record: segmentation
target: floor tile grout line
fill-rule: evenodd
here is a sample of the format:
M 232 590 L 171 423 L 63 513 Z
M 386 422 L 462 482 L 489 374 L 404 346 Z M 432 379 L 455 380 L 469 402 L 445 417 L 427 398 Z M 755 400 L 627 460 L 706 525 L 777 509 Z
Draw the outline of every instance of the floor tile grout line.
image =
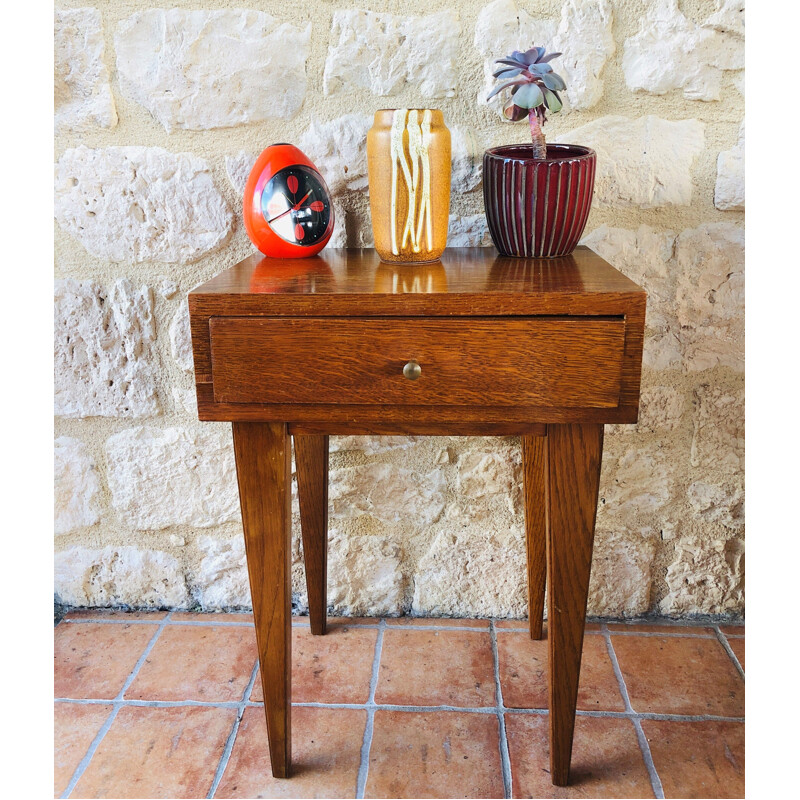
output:
M 373 736 L 374 726 L 374 717 L 376 708 L 375 697 L 379 675 L 380 663 L 382 652 L 384 634 L 387 626 L 385 620 L 381 619 L 378 626 L 378 633 L 376 638 L 368 699 L 366 704 L 362 707 L 366 709 L 366 719 L 356 786 L 356 798 L 364 798 L 369 768 L 369 758 Z
M 719 626 L 715 626 L 716 636 L 730 658 L 743 681 L 745 680 L 745 673 L 737 657 L 733 651 L 727 639 L 727 635 L 722 632 Z
M 504 798 L 512 798 L 512 775 L 504 712 L 505 710 L 503 700 L 499 669 L 499 657 L 496 628 L 494 620 L 491 620 L 489 629 L 493 661 L 493 668 L 495 684 L 496 713 L 499 727 L 499 751 L 501 763 L 501 772 L 504 789 Z
M 603 624 L 602 628 L 604 635 L 607 649 L 626 710 L 632 714 L 632 722 L 643 759 L 644 764 L 649 776 L 655 798 L 665 798 L 663 786 L 654 763 L 651 751 L 642 727 L 640 717 L 634 710 L 631 703 L 629 693 L 615 652 L 607 624 Z
M 117 695 L 112 702 L 113 707 L 107 719 L 90 744 L 86 753 L 74 771 L 69 783 L 60 797 L 68 798 L 89 765 L 95 753 L 114 721 L 119 711 L 123 707 L 124 693 L 129 688 L 155 644 L 172 613 L 168 612 L 162 620 L 138 659 Z
M 415 713 L 444 712 L 457 712 L 492 715 L 497 713 L 498 707 L 422 706 L 386 704 L 333 703 L 313 702 L 292 702 L 293 707 L 321 708 L 326 709 L 365 710 L 369 709 Z M 688 715 L 647 712 L 643 713 L 577 709 L 575 714 L 579 716 L 683 722 L 711 721 L 744 723 L 745 718 L 713 715 Z M 243 704 L 239 701 L 198 701 L 194 700 L 170 701 L 124 700 L 116 704 L 121 708 L 126 706 L 160 708 L 187 707 L 196 707 L 236 709 L 242 704 L 247 708 L 263 708 L 263 702 L 251 700 Z M 56 698 L 55 703 L 79 705 L 104 705 L 115 704 L 115 700 Z M 503 712 L 508 715 L 548 715 L 548 708 L 519 708 L 503 707 Z
M 259 661 L 256 660 L 248 683 L 243 693 L 241 701 L 238 705 L 236 717 L 221 756 L 209 791 L 206 796 L 208 800 L 214 798 L 218 787 L 221 781 L 230 758 L 235 742 L 244 712 L 248 705 L 259 669 Z

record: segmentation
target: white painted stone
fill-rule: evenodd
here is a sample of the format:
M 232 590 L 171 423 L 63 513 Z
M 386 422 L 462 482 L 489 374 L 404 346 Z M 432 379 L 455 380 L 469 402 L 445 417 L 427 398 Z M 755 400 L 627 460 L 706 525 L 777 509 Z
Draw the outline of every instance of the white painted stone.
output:
M 193 372 L 193 359 L 188 301 L 184 300 L 174 315 L 169 330 L 170 347 L 172 356 L 179 368 L 187 372 Z
M 171 392 L 176 409 L 180 412 L 188 414 L 194 419 L 197 419 L 198 414 L 196 393 L 195 389 L 188 389 L 172 387 Z
M 340 198 L 332 198 L 332 208 L 334 216 L 334 229 L 330 239 L 326 247 L 333 248 L 343 248 L 347 247 L 347 211 Z
M 715 385 L 701 384 L 694 391 L 693 433 L 690 456 L 690 464 L 704 471 L 719 470 L 728 474 L 739 474 L 744 470 L 745 442 L 745 401 L 744 390 L 733 394 Z
M 373 616 L 396 615 L 401 614 L 404 596 L 404 581 L 400 546 L 389 538 L 377 535 L 366 536 L 356 535 L 346 535 L 333 528 L 330 533 L 328 577 L 328 603 L 335 614 L 347 616 Z
M 742 370 L 744 365 L 744 228 L 730 223 L 707 223 L 695 228 L 684 231 L 677 237 L 673 267 L 678 275 L 676 302 L 677 317 L 681 327 L 681 337 L 684 349 L 684 368 L 690 371 L 704 370 L 719 365 Z
M 163 429 L 136 427 L 122 431 L 110 437 L 106 443 L 109 485 L 113 506 L 127 526 L 136 530 L 160 529 L 179 524 L 208 527 L 239 519 L 238 495 L 231 437 L 229 427 L 204 424 L 200 430 L 177 427 Z
M 148 287 L 134 288 L 129 280 L 118 280 L 109 291 L 90 281 L 56 281 L 54 312 L 55 388 L 55 415 L 79 418 L 93 416 L 128 417 L 152 416 L 159 413 L 155 382 L 156 358 L 154 347 L 155 334 L 152 293 Z
M 417 443 L 423 441 L 424 437 L 420 436 L 368 435 L 370 436 L 330 436 L 329 452 L 342 452 L 355 451 L 369 455 L 413 448 Z
M 416 525 L 430 525 L 441 516 L 445 503 L 445 480 L 439 469 L 425 473 L 386 463 L 372 464 L 332 469 L 330 473 L 329 494 L 333 518 L 355 517 L 367 515 L 383 523 L 392 524 L 409 521 L 411 515 Z
M 236 193 L 239 197 L 243 197 L 244 192 L 247 180 L 255 164 L 257 157 L 250 152 L 240 150 L 237 154 L 225 157 L 225 163 L 226 173 L 230 183 Z
M 92 549 L 79 546 L 55 554 L 55 591 L 58 601 L 65 605 L 79 607 L 104 607 L 124 605 L 147 608 L 185 608 L 190 604 L 184 574 L 177 559 L 164 552 L 127 546 Z
M 745 34 L 745 0 L 716 0 L 716 10 L 703 25 L 723 33 L 733 34 L 743 38 Z
M 228 608 L 252 608 L 243 536 L 239 535 L 234 538 L 225 540 L 204 536 L 200 538 L 199 547 L 203 554 L 198 571 L 194 579 L 197 599 L 202 608 L 206 610 L 218 610 Z
M 705 145 L 704 124 L 694 119 L 671 121 L 648 115 L 634 119 L 621 116 L 607 116 L 599 118 L 558 137 L 555 141 L 589 146 L 597 151 L 597 167 L 595 183 L 595 202 L 616 207 L 631 207 L 653 208 L 670 205 L 689 205 L 692 197 L 692 169 L 695 160 Z
M 682 89 L 686 99 L 710 101 L 719 99 L 723 71 L 744 68 L 744 44 L 740 37 L 719 32 L 709 18 L 710 27 L 702 27 L 687 18 L 680 10 L 676 0 L 658 0 L 658 4 L 648 9 L 647 17 L 643 19 L 639 33 L 625 41 L 622 65 L 627 86 L 634 91 L 644 91 L 661 96 L 674 89 Z
M 438 531 L 428 550 L 422 557 L 413 576 L 414 586 L 411 614 L 422 616 L 489 617 L 522 617 L 527 613 L 526 564 L 524 538 L 520 530 L 514 535 L 501 536 L 492 532 L 479 537 L 459 526 Z
M 730 529 L 737 530 L 743 528 L 745 523 L 744 502 L 744 492 L 741 480 L 742 475 L 737 475 L 731 480 L 725 481 L 725 485 L 703 481 L 696 481 L 689 485 L 687 492 L 687 497 L 695 519 L 709 523 L 719 523 Z
M 721 210 L 745 210 L 745 125 L 743 121 L 740 128 L 738 142 L 733 148 L 720 152 L 717 161 L 717 175 L 714 198 L 714 205 Z
M 324 123 L 314 116 L 309 127 L 300 138 L 298 146 L 311 160 L 321 172 L 332 194 L 339 194 L 347 189 L 354 190 L 366 189 L 368 185 L 366 146 L 367 133 L 372 125 L 372 118 L 365 114 L 349 113 Z
M 447 247 L 486 247 L 493 246 L 487 223 L 485 214 L 461 216 L 450 215 L 449 220 L 447 243 Z
M 588 614 L 630 617 L 644 614 L 649 610 L 652 581 L 651 570 L 656 548 L 653 539 L 623 531 L 597 530 L 595 535 L 588 603 Z
M 93 127 L 112 128 L 117 124 L 118 119 L 110 83 L 109 72 L 105 62 L 105 47 L 101 14 L 96 8 L 55 9 L 54 48 L 54 89 L 55 127 L 57 133 L 69 131 L 87 131 Z
M 245 9 L 191 10 L 173 8 L 139 11 L 119 23 L 115 36 L 118 75 L 123 93 L 149 110 L 167 131 L 178 129 L 203 130 L 295 116 L 306 95 L 305 63 L 309 53 L 311 22 L 301 26 L 280 22 L 265 12 Z
M 535 44 L 547 46 L 548 51 L 563 52 L 562 56 L 552 62 L 553 70 L 564 78 L 567 88 L 560 96 L 565 100 L 564 111 L 590 109 L 601 100 L 604 90 L 602 74 L 606 61 L 616 52 L 612 33 L 613 11 L 609 0 L 590 2 L 586 0 L 569 0 L 561 6 L 560 20 L 533 17 L 523 8 L 519 8 L 513 0 L 496 0 L 482 8 L 476 23 L 474 43 L 484 59 L 485 83 L 478 96 L 478 104 L 487 104 L 485 99 L 495 82 L 492 76 L 494 61 L 516 50 L 526 51 Z M 493 99 L 488 103 L 502 116 L 503 99 Z
M 83 442 L 72 437 L 62 436 L 55 440 L 54 472 L 55 534 L 59 535 L 68 533 L 76 529 L 95 525 L 99 520 L 98 506 L 100 487 L 96 467 L 88 453 Z
M 93 256 L 116 262 L 160 261 L 169 263 L 194 261 L 224 243 L 231 232 L 232 214 L 215 186 L 207 162 L 186 153 L 175 154 L 158 147 L 125 146 L 91 149 L 81 146 L 66 151 L 56 165 L 55 190 L 55 216 L 62 228 L 77 239 Z
M 323 79 L 324 94 L 329 95 L 364 88 L 379 96 L 398 94 L 409 83 L 414 92 L 425 98 L 454 97 L 459 56 L 459 23 L 457 13 L 447 10 L 421 16 L 403 16 L 360 9 L 340 9 L 334 11 L 330 41 Z
M 706 614 L 741 613 L 744 608 L 744 543 L 737 539 L 720 539 L 709 541 L 685 538 L 675 542 L 675 560 L 668 568 L 665 578 L 669 592 L 660 603 L 661 612 L 669 614 Z
M 451 136 L 451 191 L 461 193 L 468 192 L 477 187 L 482 179 L 482 166 L 484 149 L 473 130 L 459 126 L 451 126 L 450 130 Z

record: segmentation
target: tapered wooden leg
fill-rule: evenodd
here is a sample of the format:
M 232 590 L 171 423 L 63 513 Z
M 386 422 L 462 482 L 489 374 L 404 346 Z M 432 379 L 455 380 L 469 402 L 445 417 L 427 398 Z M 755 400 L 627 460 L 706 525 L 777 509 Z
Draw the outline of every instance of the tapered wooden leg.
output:
M 529 629 L 531 639 L 542 639 L 546 575 L 547 480 L 547 439 L 543 436 L 522 436 L 523 474 L 527 559 Z
M 568 784 L 590 572 L 603 442 L 603 426 L 595 424 L 548 425 L 548 522 L 547 531 L 549 676 L 551 778 L 555 785 L 563 786 Z
M 328 505 L 328 462 L 329 440 L 328 435 L 296 434 L 294 438 L 300 512 L 310 619 L 311 633 L 319 636 L 326 632 L 327 603 L 327 539 Z
M 272 774 L 279 778 L 289 777 L 291 769 L 291 512 L 291 440 L 284 423 L 233 422 L 233 434 L 244 534 L 267 723 Z

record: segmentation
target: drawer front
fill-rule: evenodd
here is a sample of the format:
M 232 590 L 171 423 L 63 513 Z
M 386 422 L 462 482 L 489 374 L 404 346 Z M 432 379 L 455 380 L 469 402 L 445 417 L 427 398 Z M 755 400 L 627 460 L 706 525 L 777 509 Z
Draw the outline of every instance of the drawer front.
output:
M 212 317 L 209 322 L 215 402 L 269 404 L 521 406 L 612 408 L 619 403 L 625 332 L 623 317 L 406 318 Z M 422 367 L 418 380 L 405 378 L 403 368 L 412 358 Z

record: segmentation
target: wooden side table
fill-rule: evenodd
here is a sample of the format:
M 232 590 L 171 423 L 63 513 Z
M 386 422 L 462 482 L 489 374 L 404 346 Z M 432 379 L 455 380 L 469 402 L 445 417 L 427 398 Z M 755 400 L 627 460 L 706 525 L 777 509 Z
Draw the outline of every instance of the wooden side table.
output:
M 549 615 L 549 697 L 552 782 L 561 786 L 568 782 L 605 423 L 632 423 L 637 421 L 646 293 L 590 250 L 579 247 L 572 256 L 550 260 L 504 258 L 491 248 L 449 249 L 436 264 L 394 267 L 381 263 L 373 250 L 327 250 L 312 259 L 276 260 L 254 255 L 189 293 L 199 419 L 232 422 L 245 541 L 263 685 L 273 776 L 289 777 L 291 766 L 291 650 L 290 555 L 291 435 L 294 441 L 312 634 L 326 633 L 326 598 L 328 435 L 333 434 L 522 435 L 530 636 L 541 639 L 546 577 Z

